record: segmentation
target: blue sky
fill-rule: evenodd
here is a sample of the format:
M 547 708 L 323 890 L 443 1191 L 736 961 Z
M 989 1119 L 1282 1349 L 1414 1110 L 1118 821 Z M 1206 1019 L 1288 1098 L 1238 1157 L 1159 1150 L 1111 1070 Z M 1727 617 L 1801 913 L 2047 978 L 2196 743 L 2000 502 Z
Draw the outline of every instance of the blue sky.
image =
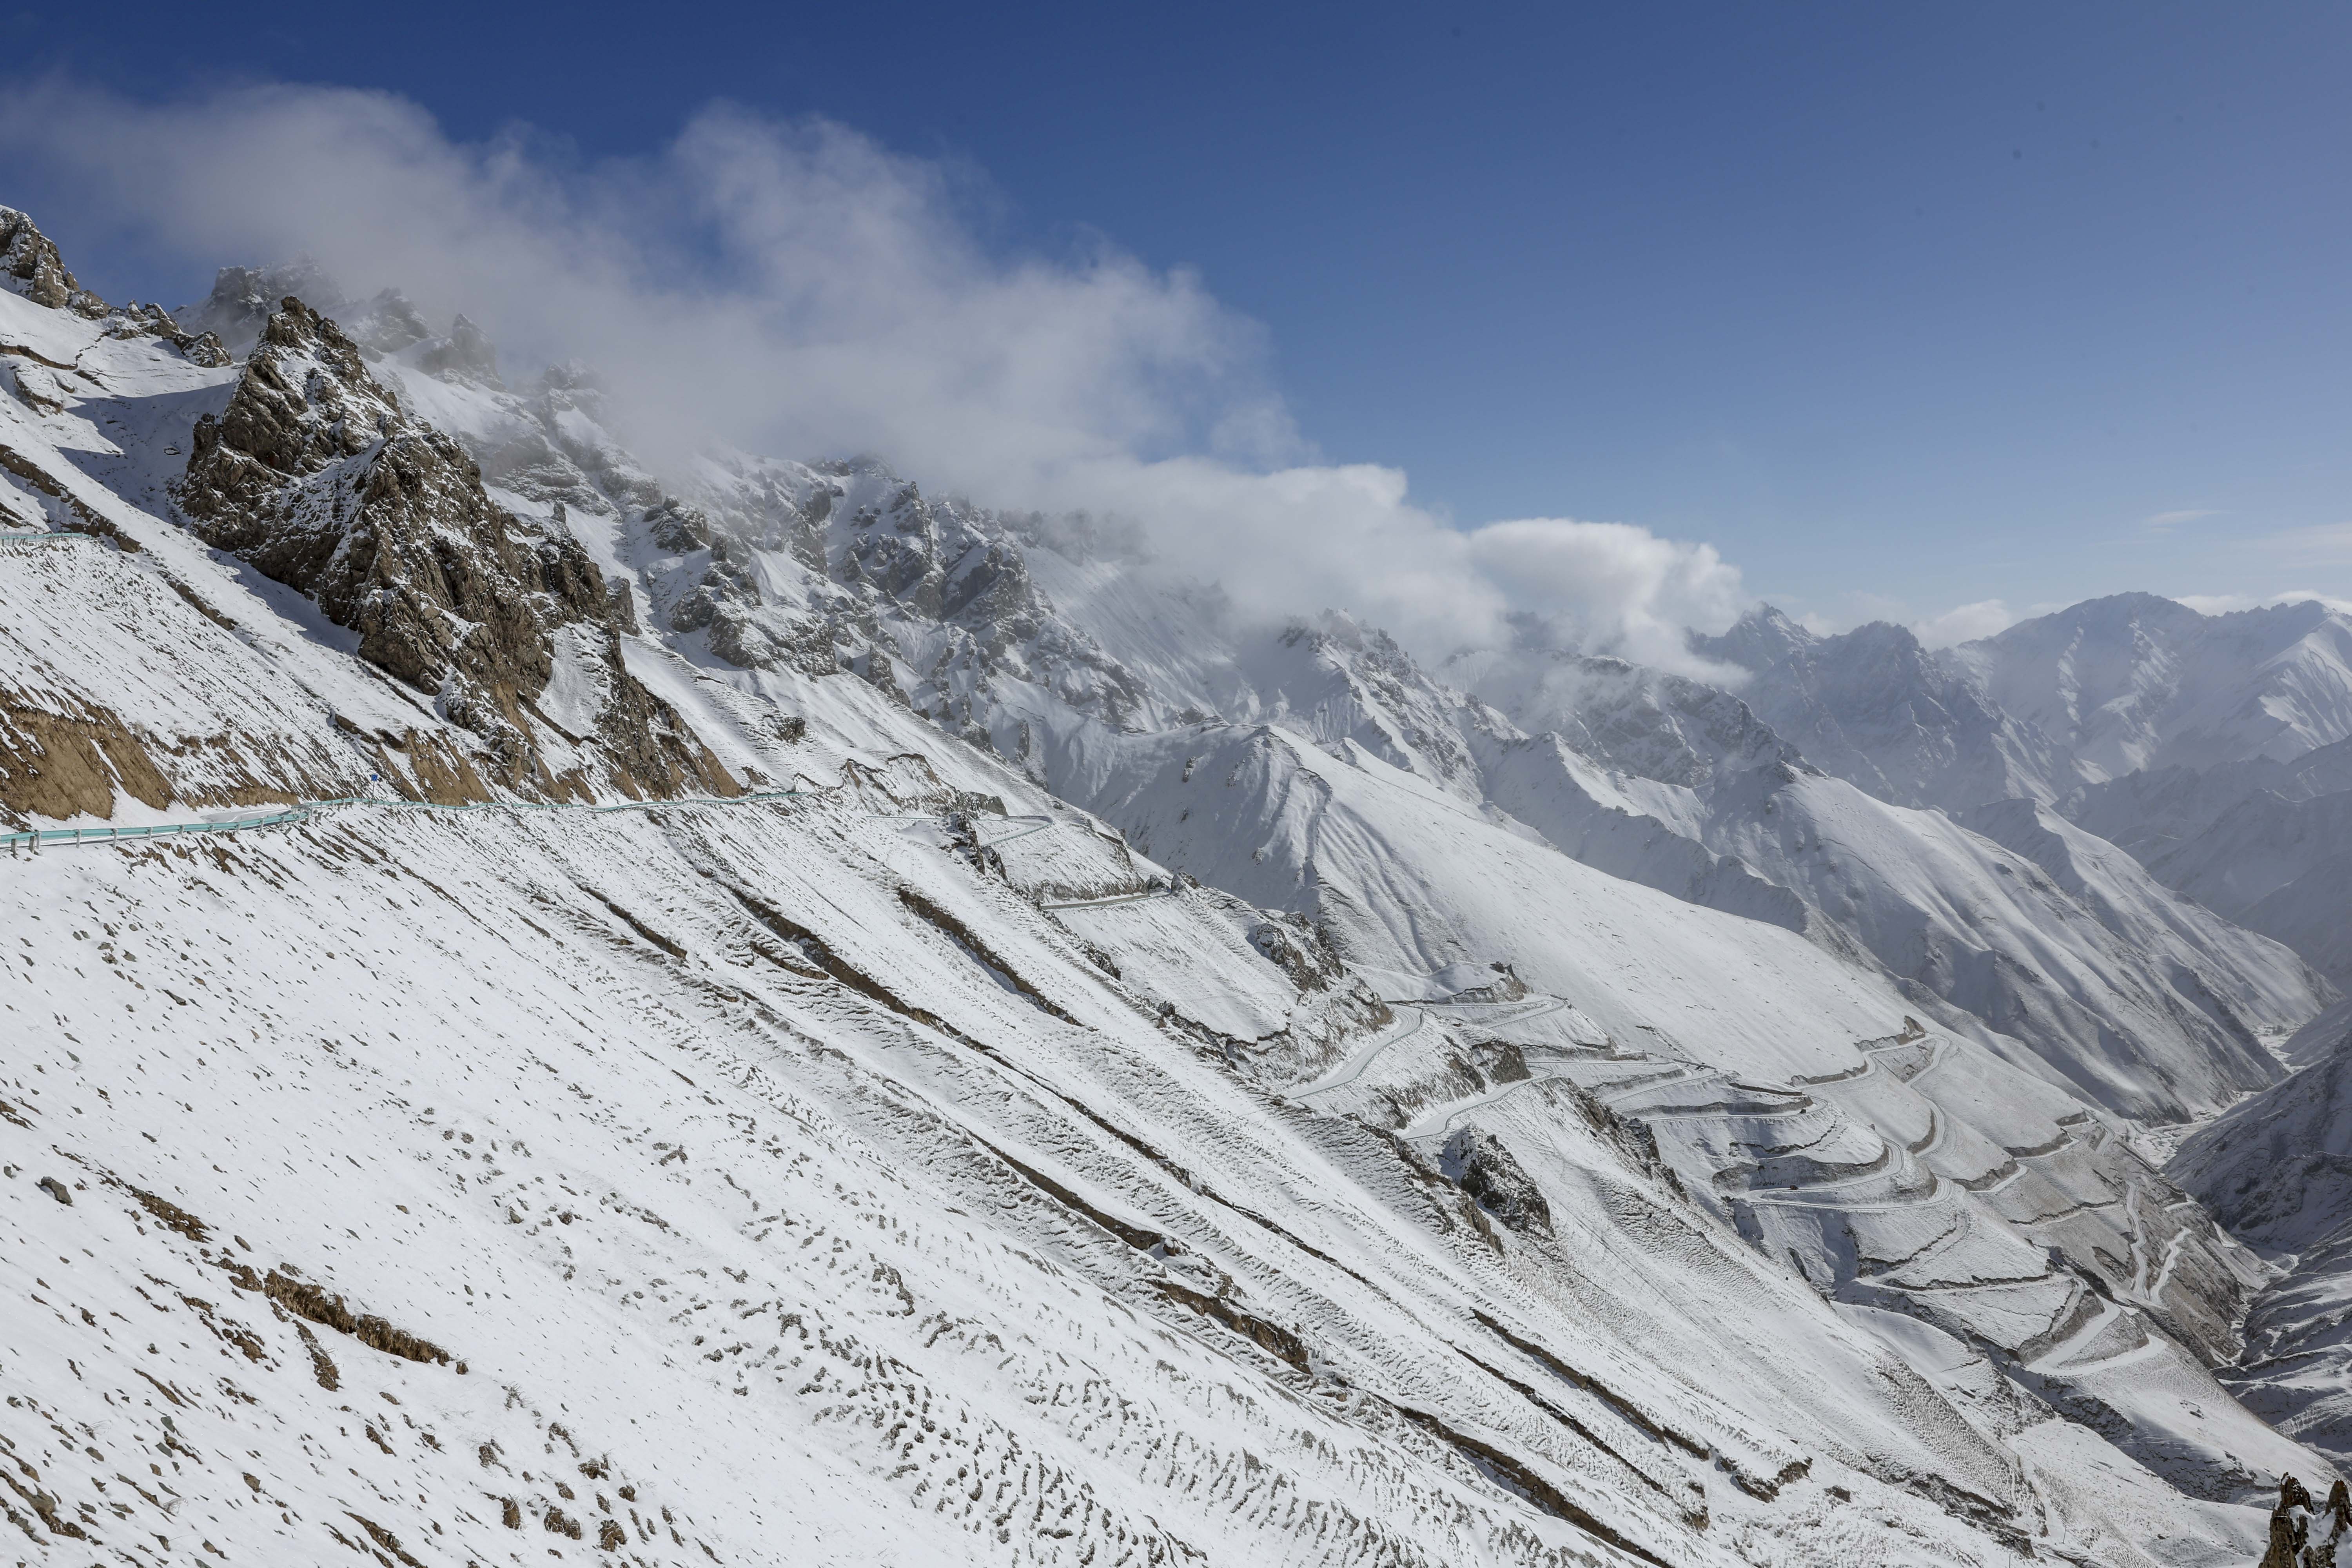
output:
M 1063 256 L 1107 239 L 1152 268 L 1195 268 L 1207 295 L 1265 328 L 1265 375 L 1322 459 L 1403 468 L 1415 501 L 1466 526 L 1523 516 L 1616 521 L 1717 547 L 1754 593 L 1842 623 L 1881 613 L 1914 620 L 1990 598 L 2019 609 L 2128 588 L 2214 595 L 2352 591 L 2352 316 L 2344 282 L 2352 239 L 2352 10 L 2211 5 L 1242 8 L 821 6 L 541 12 L 434 5 L 207 12 L 134 5 L 5 16 L 0 53 L 149 101 L 245 79 L 383 88 L 424 106 L 461 143 L 527 122 L 540 157 L 586 163 L 657 148 L 714 99 L 778 117 L 828 116 L 896 151 L 983 175 L 957 187 L 960 214 L 998 254 Z M 1 199 L 36 210 L 93 283 L 118 296 L 188 298 L 211 263 L 87 212 L 75 174 L 0 147 Z

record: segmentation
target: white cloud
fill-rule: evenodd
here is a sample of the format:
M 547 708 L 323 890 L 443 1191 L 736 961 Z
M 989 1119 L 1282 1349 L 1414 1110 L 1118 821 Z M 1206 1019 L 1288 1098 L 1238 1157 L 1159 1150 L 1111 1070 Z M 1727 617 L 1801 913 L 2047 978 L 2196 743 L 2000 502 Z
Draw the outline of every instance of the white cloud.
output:
M 1990 599 L 1959 605 L 1911 624 L 1911 629 L 1923 645 L 1930 648 L 1940 648 L 1994 635 L 2025 617 L 2023 613 L 2012 610 L 2000 599 Z
M 2184 509 L 2156 513 L 2143 520 L 2142 526 L 2153 531 L 2166 532 L 2180 526 L 2224 514 L 2220 510 L 2206 509 Z
M 16 160 L 37 160 L 86 204 L 75 216 L 144 228 L 162 250 L 205 262 L 270 262 L 308 250 L 355 294 L 397 285 L 438 316 L 461 310 L 488 330 L 510 367 L 576 356 L 608 373 L 635 440 L 658 467 L 713 441 L 793 457 L 878 451 L 912 478 L 1000 505 L 1118 512 L 1143 521 L 1164 557 L 1222 582 L 1239 608 L 1265 615 L 1347 607 L 1432 653 L 1500 638 L 1509 610 L 1538 611 L 1591 646 L 1666 661 L 1679 657 L 1679 620 L 1727 621 L 1739 601 L 1738 575 L 1708 548 L 1662 542 L 1636 527 L 1549 521 L 1502 523 L 1466 535 L 1412 500 L 1399 469 L 1318 463 L 1271 384 L 1263 330 L 1219 304 L 1191 272 L 1155 270 L 1103 242 L 1058 256 L 995 254 L 974 236 L 993 195 L 972 172 L 895 154 L 853 131 L 823 121 L 781 123 L 725 105 L 703 110 L 671 144 L 645 158 L 586 163 L 522 130 L 476 145 L 454 142 L 415 103 L 375 91 L 271 85 L 159 105 L 133 102 L 55 79 L 0 92 L 0 132 Z
M 1496 522 L 1468 534 L 1470 559 L 1505 593 L 1513 609 L 1565 618 L 1576 628 L 1591 628 L 1581 640 L 1588 650 L 1620 654 L 1640 662 L 1691 673 L 1717 673 L 1693 661 L 1684 646 L 1684 627 L 1720 633 L 1750 602 L 1738 568 L 1724 563 L 1713 546 L 1661 540 L 1642 528 L 1621 523 L 1536 519 Z

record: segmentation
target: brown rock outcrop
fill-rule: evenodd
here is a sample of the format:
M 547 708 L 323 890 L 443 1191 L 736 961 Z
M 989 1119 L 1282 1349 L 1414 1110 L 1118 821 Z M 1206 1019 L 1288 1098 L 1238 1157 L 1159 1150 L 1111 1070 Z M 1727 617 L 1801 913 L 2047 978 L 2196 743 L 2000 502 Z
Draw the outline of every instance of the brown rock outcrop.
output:
M 613 598 L 593 560 L 566 530 L 522 521 L 489 500 L 476 464 L 452 438 L 409 415 L 369 371 L 358 349 L 332 321 L 289 296 L 265 326 L 226 409 L 199 421 L 176 500 L 201 536 L 313 600 L 331 622 L 357 633 L 359 657 L 436 699 L 442 714 L 482 739 L 488 770 L 498 784 L 530 795 L 578 796 L 601 782 L 630 795 L 734 794 L 738 787 L 675 710 L 630 677 L 621 662 Z M 600 698 L 593 735 L 566 734 L 536 710 L 567 648 Z M 546 753 L 555 734 L 595 752 L 605 777 L 583 779 L 572 763 L 551 764 Z M 585 633 L 559 647 L 557 632 L 571 626 Z
M 42 306 L 69 310 L 94 318 L 109 313 L 105 301 L 81 289 L 76 278 L 64 266 L 57 247 L 20 211 L 0 205 L 0 284 Z

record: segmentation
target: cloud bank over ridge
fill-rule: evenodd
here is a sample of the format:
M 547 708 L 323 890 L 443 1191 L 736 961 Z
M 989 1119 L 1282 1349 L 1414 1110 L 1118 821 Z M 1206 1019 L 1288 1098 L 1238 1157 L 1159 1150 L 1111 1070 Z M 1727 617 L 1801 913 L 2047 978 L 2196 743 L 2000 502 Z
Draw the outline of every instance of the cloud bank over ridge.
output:
M 1320 461 L 1273 388 L 1264 331 L 1220 304 L 1189 270 L 1155 270 L 1097 237 L 1055 255 L 1006 254 L 986 243 L 995 195 L 975 171 L 895 153 L 826 121 L 778 122 L 725 104 L 705 109 L 667 146 L 643 158 L 590 163 L 525 128 L 476 144 L 454 141 L 416 104 L 386 93 L 326 87 L 257 86 L 163 104 L 136 102 L 55 78 L 0 96 L 0 136 L 78 192 L 83 210 L 51 216 L 137 228 L 163 249 L 207 265 L 311 255 L 355 292 L 397 285 L 436 316 L 460 310 L 486 328 L 511 364 L 583 359 L 612 378 L 630 437 L 658 468 L 712 440 L 786 457 L 878 451 L 908 473 L 1000 506 L 1113 512 L 1139 520 L 1162 558 L 1223 585 L 1240 610 L 1270 616 L 1337 606 L 1372 618 L 1428 654 L 1501 641 L 1512 612 L 1528 612 L 1587 647 L 1696 672 L 1681 628 L 1727 626 L 1748 600 L 1738 573 L 1710 547 L 1666 541 L 1633 525 L 1538 518 L 1463 530 L 1412 500 L 1399 468 Z

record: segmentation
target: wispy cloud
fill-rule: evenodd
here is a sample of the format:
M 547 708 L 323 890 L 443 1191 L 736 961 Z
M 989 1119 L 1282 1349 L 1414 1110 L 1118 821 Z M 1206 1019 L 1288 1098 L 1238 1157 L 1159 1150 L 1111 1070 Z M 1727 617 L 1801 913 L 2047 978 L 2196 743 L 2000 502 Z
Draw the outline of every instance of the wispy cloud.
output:
M 1266 615 L 1349 607 L 1432 652 L 1500 639 L 1511 611 L 1546 614 L 1591 646 L 1669 664 L 1682 660 L 1679 622 L 1720 628 L 1740 606 L 1739 574 L 1707 547 L 1676 543 L 1628 525 L 1534 519 L 1465 532 L 1414 500 L 1399 468 L 1320 463 L 1274 387 L 1266 335 L 1183 269 L 1158 270 L 1100 240 L 1055 255 L 1006 255 L 979 237 L 992 195 L 974 171 L 899 155 L 835 122 L 775 121 L 721 104 L 697 114 L 672 142 L 639 158 L 587 163 L 523 129 L 476 144 L 451 140 L 418 105 L 380 91 L 267 85 L 166 103 L 133 101 L 57 79 L 0 86 L 0 134 L 13 160 L 58 174 L 84 205 L 74 216 L 145 229 L 160 248 L 206 263 L 271 261 L 308 250 L 357 293 L 396 285 L 440 317 L 460 310 L 489 331 L 510 366 L 578 356 L 607 373 L 635 442 L 672 468 L 706 443 L 797 457 L 879 451 L 914 478 L 1003 506 L 1113 510 L 1143 521 L 1163 557 L 1223 584 L 1240 608 Z
M 2221 510 L 2210 509 L 2186 509 L 2158 512 L 2142 520 L 2142 526 L 2153 531 L 2168 532 L 2178 528 L 2207 519 L 2225 515 Z
M 2026 612 L 2012 610 L 2004 601 L 1995 598 L 1959 605 L 1911 624 L 1914 634 L 1929 648 L 1940 648 L 1994 635 L 2026 617 Z
M 2261 542 L 2266 548 L 2296 563 L 2307 565 L 2332 565 L 2352 563 L 2352 520 L 2335 523 L 2306 526 L 2283 531 L 2267 536 Z

